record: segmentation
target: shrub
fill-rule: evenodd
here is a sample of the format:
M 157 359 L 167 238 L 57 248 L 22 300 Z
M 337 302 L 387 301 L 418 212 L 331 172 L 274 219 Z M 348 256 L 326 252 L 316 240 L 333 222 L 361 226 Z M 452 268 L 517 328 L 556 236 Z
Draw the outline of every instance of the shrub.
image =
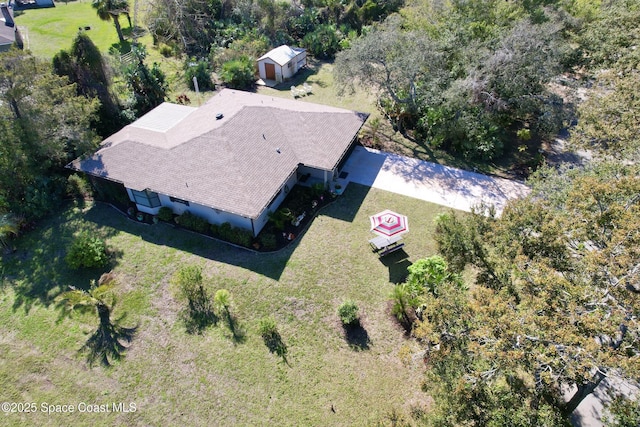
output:
M 97 268 L 106 266 L 108 262 L 108 256 L 105 243 L 103 240 L 97 237 L 93 237 L 87 233 L 83 233 L 74 240 L 66 255 L 65 260 L 69 267 L 73 269 L 86 268 Z
M 207 220 L 203 218 L 186 211 L 176 219 L 176 222 L 183 227 L 197 232 L 205 234 L 209 231 L 210 225 Z
M 253 235 L 249 231 L 242 229 L 236 228 L 233 230 L 231 242 L 238 245 L 248 247 L 252 244 Z
M 353 301 L 347 300 L 340 305 L 338 309 L 338 315 L 342 323 L 346 326 L 354 324 L 358 319 L 358 307 Z
M 172 57 L 174 52 L 172 47 L 166 44 L 162 43 L 159 47 L 159 53 L 166 58 Z
M 204 286 L 201 268 L 196 266 L 185 266 L 176 272 L 172 278 L 172 282 L 177 288 L 178 297 L 187 302 L 187 305 L 181 314 L 186 326 L 187 332 L 192 333 L 197 333 L 201 332 L 207 327 L 216 323 L 218 319 L 213 310 L 210 294 Z
M 92 189 L 90 184 L 86 178 L 77 174 L 71 174 L 67 179 L 67 191 L 69 195 L 75 199 L 90 199 L 92 195 Z
M 269 220 L 273 222 L 275 228 L 279 230 L 283 230 L 287 222 L 291 221 L 294 217 L 293 213 L 290 209 L 286 208 L 281 208 L 274 212 L 268 212 Z
M 276 321 L 271 317 L 267 318 L 264 318 L 259 321 L 259 332 L 263 339 L 267 347 L 271 352 L 276 354 L 286 362 L 286 357 L 288 349 L 277 329 Z
M 159 210 L 157 217 L 162 221 L 169 222 L 173 219 L 173 212 L 171 208 L 167 207 L 161 207 Z
M 222 66 L 220 74 L 221 79 L 228 87 L 238 89 L 247 89 L 253 86 L 255 70 L 253 63 L 247 56 L 242 56 L 238 59 L 225 62 Z
M 276 248 L 277 246 L 277 242 L 276 237 L 274 234 L 270 233 L 265 233 L 260 237 L 260 241 L 262 244 L 265 250 L 272 250 Z
M 271 317 L 260 319 L 259 324 L 259 333 L 262 337 L 266 339 L 278 333 L 275 319 Z
M 317 26 L 313 32 L 306 34 L 303 40 L 303 44 L 314 57 L 319 58 L 333 58 L 335 54 L 340 48 L 340 39 L 337 30 L 334 25 L 326 24 L 322 24 Z
M 185 78 L 187 84 L 191 90 L 195 90 L 193 78 L 196 77 L 198 84 L 198 88 L 202 91 L 213 90 L 215 86 L 211 78 L 211 69 L 207 60 L 196 60 L 194 57 L 187 60 L 185 67 Z

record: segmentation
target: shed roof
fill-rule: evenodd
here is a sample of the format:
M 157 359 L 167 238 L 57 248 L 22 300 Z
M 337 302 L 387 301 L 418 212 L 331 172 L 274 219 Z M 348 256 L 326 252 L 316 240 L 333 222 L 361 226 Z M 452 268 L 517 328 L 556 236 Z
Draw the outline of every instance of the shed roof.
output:
M 322 105 L 225 89 L 199 108 L 188 107 L 164 103 L 141 118 L 105 140 L 99 150 L 88 158 L 75 160 L 68 166 L 93 175 L 121 182 L 127 187 L 138 190 L 150 190 L 250 218 L 257 218 L 300 164 L 331 171 L 340 161 L 366 119 L 366 114 Z M 215 119 L 217 114 L 223 114 L 222 119 Z
M 286 45 L 282 45 L 278 47 L 273 49 L 258 59 L 260 61 L 266 59 L 270 59 L 280 65 L 283 66 L 291 60 L 301 53 L 305 52 L 307 51 L 303 48 L 290 47 Z

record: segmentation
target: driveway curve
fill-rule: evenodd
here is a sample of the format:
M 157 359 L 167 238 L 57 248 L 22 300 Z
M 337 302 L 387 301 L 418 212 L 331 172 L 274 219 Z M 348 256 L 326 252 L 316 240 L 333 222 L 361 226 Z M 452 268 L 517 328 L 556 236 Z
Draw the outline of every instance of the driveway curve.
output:
M 357 146 L 349 157 L 342 170 L 348 173 L 343 183 L 352 182 L 396 193 L 464 211 L 470 211 L 472 207 L 482 202 L 494 206 L 499 216 L 509 200 L 526 196 L 530 190 L 527 186 L 519 182 L 485 175 L 373 149 Z

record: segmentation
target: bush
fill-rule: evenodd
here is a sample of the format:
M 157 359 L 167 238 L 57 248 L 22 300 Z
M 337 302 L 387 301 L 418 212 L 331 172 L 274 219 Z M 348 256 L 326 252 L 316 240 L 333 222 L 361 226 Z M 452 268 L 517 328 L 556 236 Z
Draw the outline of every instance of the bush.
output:
M 259 333 L 262 337 L 266 339 L 278 333 L 276 323 L 274 318 L 269 317 L 267 318 L 260 319 L 259 324 Z
M 168 222 L 172 221 L 173 217 L 173 212 L 171 208 L 167 207 L 161 207 L 159 210 L 157 217 L 162 221 Z
M 223 64 L 220 74 L 220 78 L 228 87 L 238 89 L 247 89 L 253 86 L 255 78 L 254 77 L 255 71 L 253 63 L 247 56 L 242 56 L 238 59 L 228 61 Z
M 92 196 L 92 189 L 90 184 L 86 178 L 77 174 L 71 174 L 67 179 L 67 192 L 72 198 L 77 199 L 90 199 Z
M 173 56 L 174 52 L 173 48 L 170 46 L 166 44 L 163 43 L 159 45 L 159 53 L 166 58 Z
M 314 57 L 319 58 L 324 58 L 328 59 L 334 57 L 336 52 L 340 49 L 340 39 L 338 36 L 335 26 L 327 24 L 323 24 L 316 27 L 316 30 L 306 35 L 303 40 L 303 44 Z
M 205 219 L 186 211 L 186 212 L 176 218 L 176 222 L 181 226 L 188 229 L 201 233 L 205 234 L 209 231 L 210 227 L 209 222 Z
M 276 354 L 286 362 L 286 356 L 288 352 L 288 349 L 277 329 L 276 321 L 271 317 L 264 318 L 259 321 L 259 332 L 263 339 L 267 347 L 271 352 Z
M 201 268 L 196 266 L 185 266 L 176 272 L 172 279 L 172 283 L 176 286 L 179 299 L 186 301 L 187 305 L 181 314 L 186 326 L 187 332 L 192 333 L 200 333 L 207 327 L 216 323 L 218 319 L 213 310 L 210 294 L 204 286 Z
M 353 301 L 347 300 L 340 305 L 338 309 L 338 315 L 342 323 L 346 326 L 354 324 L 358 319 L 358 309 L 357 305 Z
M 204 91 L 216 89 L 211 77 L 211 68 L 207 60 L 200 60 L 198 61 L 194 58 L 190 58 L 185 65 L 185 78 L 187 84 L 191 90 L 196 90 L 193 82 L 193 78 L 196 77 L 199 90 Z
M 93 237 L 87 233 L 83 233 L 74 240 L 66 255 L 65 261 L 71 269 L 88 268 L 97 268 L 106 266 L 108 263 L 108 256 L 105 243 L 103 240 L 97 237 Z
M 252 233 L 246 230 L 238 228 L 234 228 L 232 235 L 231 243 L 246 247 L 250 247 L 253 239 Z
M 266 233 L 260 237 L 260 241 L 262 244 L 265 250 L 274 250 L 277 246 L 277 242 L 276 237 L 274 234 L 270 233 Z

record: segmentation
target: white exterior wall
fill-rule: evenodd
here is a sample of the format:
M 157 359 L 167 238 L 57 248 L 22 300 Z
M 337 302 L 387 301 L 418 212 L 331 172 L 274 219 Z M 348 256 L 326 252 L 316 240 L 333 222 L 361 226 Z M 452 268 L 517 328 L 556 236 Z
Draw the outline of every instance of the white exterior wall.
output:
M 242 228 L 252 231 L 252 223 L 251 219 L 247 218 L 227 212 L 213 209 L 193 202 L 189 202 L 189 206 L 178 202 L 172 202 L 168 195 L 158 194 L 160 200 L 161 206 L 154 208 L 150 208 L 136 203 L 136 207 L 139 211 L 154 215 L 157 215 L 161 207 L 170 207 L 175 214 L 180 215 L 187 211 L 193 214 L 206 219 L 212 224 L 221 224 L 228 221 L 233 227 Z M 131 190 L 127 188 L 127 192 L 131 201 L 135 202 Z
M 258 62 L 258 67 L 259 75 L 263 80 L 267 80 L 266 74 L 265 63 L 273 64 L 275 68 L 275 77 L 277 82 L 283 82 L 283 69 L 280 65 L 268 58 L 266 58 Z
M 193 214 L 206 219 L 212 224 L 221 224 L 225 222 L 229 222 L 234 227 L 246 229 L 252 231 L 251 220 L 247 218 L 227 212 L 213 209 L 193 202 L 189 202 L 189 206 L 178 202 L 172 202 L 168 196 L 159 193 L 159 196 L 162 206 L 168 207 L 172 209 L 174 213 L 179 215 L 187 211 Z
M 298 72 L 300 68 L 306 64 L 306 51 L 299 54 L 282 67 L 282 73 L 284 79 L 288 79 L 292 77 Z M 291 68 L 289 68 L 289 64 L 293 64 Z
M 321 180 L 324 182 L 330 181 L 333 177 L 333 171 L 326 171 L 306 166 L 302 165 L 298 165 L 298 176 L 306 175 L 307 173 L 311 174 L 311 177 Z
M 299 54 L 282 67 L 280 65 L 269 58 L 266 58 L 258 61 L 258 74 L 263 80 L 267 80 L 266 75 L 265 63 L 273 64 L 275 68 L 276 80 L 277 82 L 281 82 L 290 78 L 297 73 L 302 66 L 306 65 L 306 51 Z M 289 64 L 293 64 L 292 68 L 289 68 Z

